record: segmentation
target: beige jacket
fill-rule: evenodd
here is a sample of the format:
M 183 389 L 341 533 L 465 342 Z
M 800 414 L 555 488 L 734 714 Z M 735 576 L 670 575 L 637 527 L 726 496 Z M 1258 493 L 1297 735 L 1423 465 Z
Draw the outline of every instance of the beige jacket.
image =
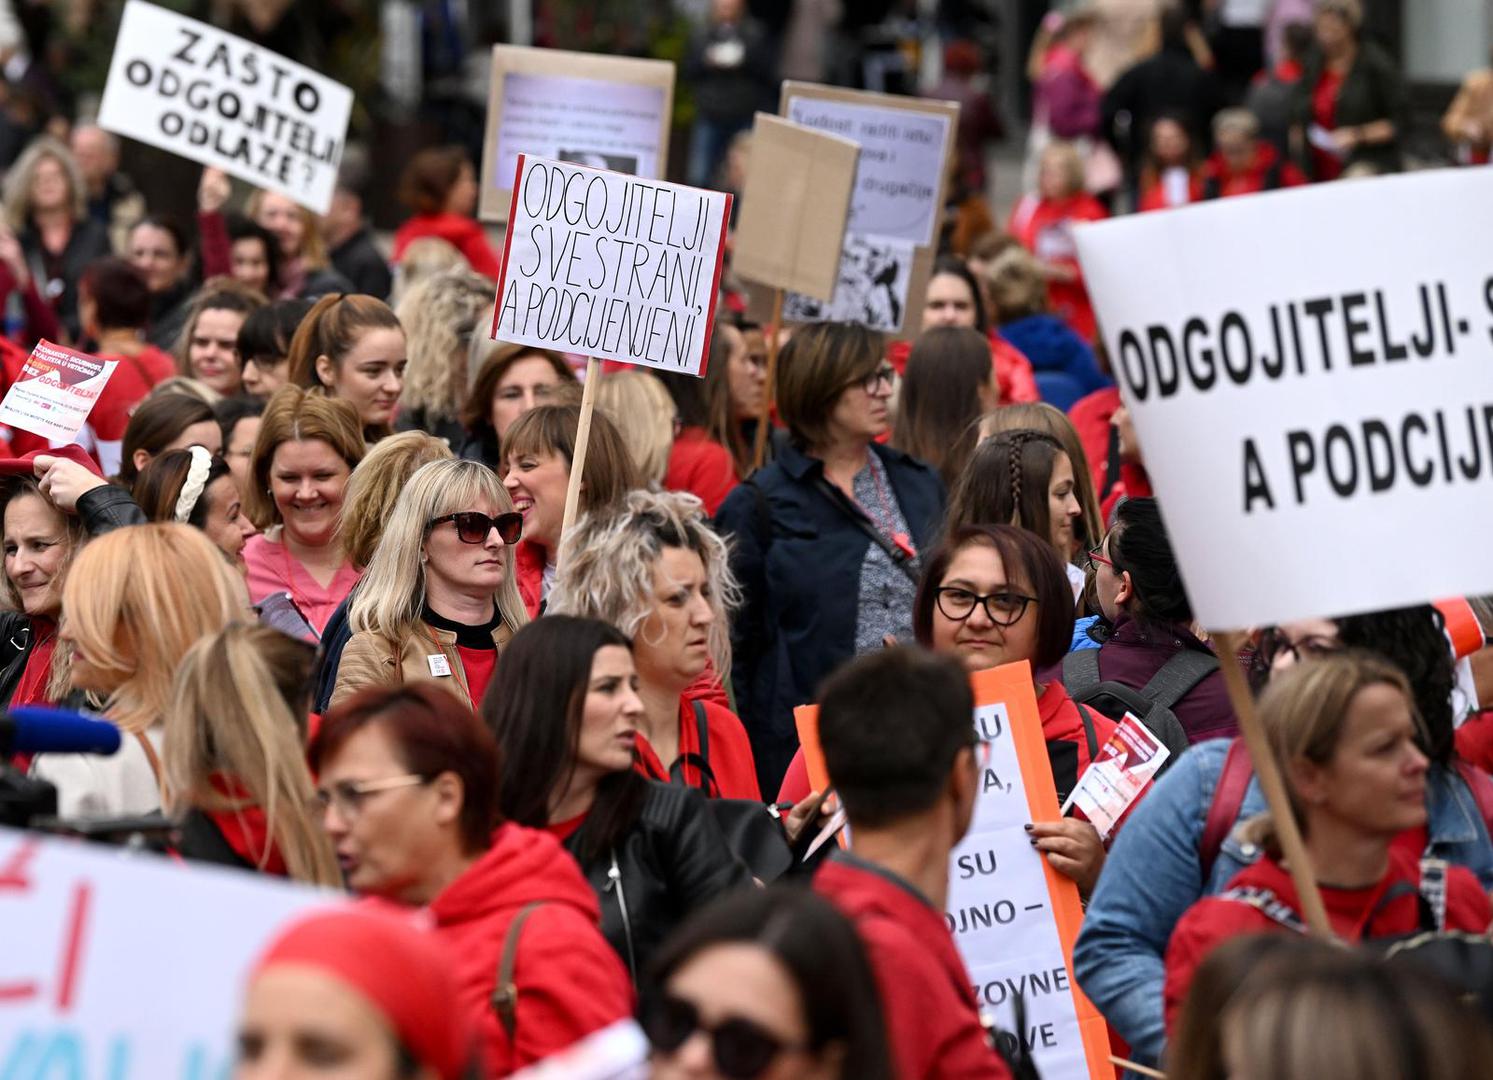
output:
M 335 706 L 356 692 L 371 687 L 389 687 L 419 680 L 435 681 L 466 702 L 470 702 L 469 688 L 456 644 L 456 634 L 430 626 L 422 621 L 401 644 L 371 630 L 354 633 L 344 648 L 338 668 L 337 680 L 330 704 Z M 513 630 L 505 623 L 493 630 L 492 635 L 499 654 L 512 636 Z M 443 655 L 449 675 L 434 675 L 431 657 Z

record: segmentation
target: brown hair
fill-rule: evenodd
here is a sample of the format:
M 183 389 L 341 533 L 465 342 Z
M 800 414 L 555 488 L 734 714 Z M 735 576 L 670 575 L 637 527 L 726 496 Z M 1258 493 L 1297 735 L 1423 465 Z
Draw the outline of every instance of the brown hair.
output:
M 579 511 L 589 513 L 620 507 L 629 492 L 644 485 L 620 432 L 604 413 L 593 412 L 589 441 L 583 472 Z M 527 412 L 510 427 L 503 451 L 504 455 L 559 454 L 564 458 L 568 470 L 573 463 L 576 437 L 579 425 L 580 407 L 576 405 L 544 405 Z
M 247 316 L 269 302 L 263 294 L 229 277 L 219 276 L 207 281 L 192 300 L 174 348 L 178 372 L 183 376 L 194 377 L 189 364 L 190 343 L 197 323 L 203 313 L 212 310 L 232 311 Z M 239 363 L 242 370 L 243 357 L 239 357 Z
M 447 197 L 459 178 L 462 168 L 471 166 L 465 150 L 455 145 L 421 150 L 408 162 L 400 178 L 398 189 L 399 201 L 418 214 L 438 214 L 444 209 Z
M 204 422 L 216 422 L 215 414 L 210 406 L 196 397 L 181 393 L 161 393 L 150 396 L 136 408 L 127 425 L 122 444 L 120 468 L 117 480 L 127 488 L 133 488 L 140 474 L 133 461 L 136 450 L 144 450 L 153 456 L 177 439 L 189 426 Z
M 1085 551 L 1095 548 L 1103 540 L 1105 525 L 1090 466 L 1083 444 L 1072 422 L 1064 412 L 1046 402 L 1004 404 L 989 413 L 981 420 L 981 432 L 987 438 L 1005 432 L 1024 430 L 1044 432 L 1057 440 L 1069 458 L 1075 478 L 1076 494 L 1082 509 L 1082 517 L 1075 532 Z
M 195 455 L 192 449 L 166 451 L 152 459 L 140 473 L 132 492 L 133 498 L 150 521 L 176 522 L 176 506 L 188 478 Z M 213 455 L 203 490 L 184 523 L 203 529 L 210 509 L 206 488 L 220 478 L 231 476 L 231 471 L 223 458 Z
M 298 386 L 288 384 L 271 397 L 263 413 L 251 460 L 252 483 L 245 493 L 245 510 L 257 527 L 263 529 L 280 522 L 280 513 L 269 493 L 269 474 L 276 448 L 287 441 L 318 440 L 328 443 L 354 470 L 367 452 L 356 407 L 347 402 L 307 391 Z
M 1048 287 L 1040 266 L 1034 256 L 1019 247 L 1005 249 L 993 259 L 986 272 L 985 281 L 993 309 L 994 322 L 1000 325 L 1048 310 Z
M 1024 430 L 1003 433 L 983 441 L 974 452 L 949 501 L 946 527 L 951 531 L 961 526 L 1002 524 L 1013 525 L 1029 530 L 1051 546 L 1051 517 L 1048 491 L 1055 462 L 1064 451 L 1060 442 L 1043 432 Z M 1060 552 L 1065 561 L 1072 553 Z
M 717 323 L 712 339 L 703 389 L 705 402 L 707 435 L 730 451 L 737 479 L 745 479 L 752 471 L 754 447 L 748 443 L 740 421 L 736 418 L 730 385 L 730 359 L 733 346 L 730 335 L 735 334 L 745 344 L 745 332 L 731 323 Z
M 952 487 L 961 476 L 978 440 L 978 423 L 982 410 L 980 391 L 991 384 L 992 366 L 989 340 L 973 328 L 937 327 L 921 333 L 910 351 L 899 396 L 892 446 L 936 467 L 947 487 Z
M 316 302 L 297 327 L 288 349 L 289 381 L 303 388 L 324 387 L 316 368 L 316 360 L 325 355 L 339 366 L 365 332 L 375 329 L 403 329 L 392 309 L 382 301 L 369 295 L 343 293 L 325 296 Z
M 559 354 L 550 350 L 514 343 L 504 343 L 492 351 L 482 363 L 473 381 L 460 415 L 461 424 L 475 436 L 490 428 L 492 402 L 500 383 L 511 367 L 520 360 L 532 357 L 542 359 L 550 364 L 562 382 L 579 385 L 575 373 Z
M 882 361 L 884 350 L 882 335 L 862 325 L 838 322 L 820 322 L 806 325 L 797 330 L 780 353 L 776 381 L 776 399 L 779 412 L 795 443 L 804 449 L 820 445 L 828 438 L 828 421 L 838 399 L 851 386 L 875 372 Z

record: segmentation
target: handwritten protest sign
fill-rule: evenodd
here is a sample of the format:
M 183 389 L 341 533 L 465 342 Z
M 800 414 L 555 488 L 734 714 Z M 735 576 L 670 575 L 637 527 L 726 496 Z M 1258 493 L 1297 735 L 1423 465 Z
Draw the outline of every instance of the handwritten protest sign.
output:
M 0 403 L 0 423 L 42 436 L 59 445 L 76 441 L 97 401 L 117 366 L 117 361 L 99 359 L 42 339 L 25 362 L 17 379 Z
M 320 214 L 330 207 L 353 99 L 350 89 L 282 56 L 209 25 L 139 0 L 129 0 L 125 7 L 99 112 L 99 122 L 104 128 L 225 171 L 259 187 L 282 193 Z
M 67 1076 L 154 1077 L 205 1080 L 228 1075 L 234 1059 L 233 1031 L 245 977 L 253 960 L 279 926 L 298 911 L 335 901 L 331 895 L 230 870 L 190 867 L 152 856 L 123 857 L 117 850 L 0 829 L 0 915 L 7 929 L 4 970 L 0 977 L 0 1076 L 22 1080 Z
M 693 375 L 703 375 L 713 323 L 731 196 L 520 154 L 492 335 L 502 340 Z
M 1061 809 L 1065 815 L 1073 807 L 1077 816 L 1093 824 L 1102 839 L 1107 840 L 1121 818 L 1159 772 L 1169 757 L 1170 751 L 1137 717 L 1127 712 L 1078 782 Z
M 1073 982 L 1071 957 L 1083 913 L 1075 884 L 1057 873 L 1031 845 L 1023 826 L 1028 822 L 1054 820 L 1060 815 L 1028 663 L 1023 662 L 977 673 L 971 678 L 975 697 L 974 728 L 983 747 L 979 794 L 969 832 L 951 854 L 946 921 L 970 975 L 981 1010 L 993 1013 L 1007 1040 L 1020 1039 L 1032 1054 L 1045 1080 L 1113 1080 L 1107 1029 L 1102 1018 Z M 794 713 L 811 785 L 821 791 L 831 784 L 818 738 L 817 706 L 801 706 Z M 1019 1034 L 1016 1029 L 1014 1000 L 1021 995 L 1026 1021 Z
M 1467 556 L 1467 544 L 1493 529 L 1493 277 L 1484 240 L 1493 215 L 1484 173 L 1446 170 L 1264 194 L 1078 227 L 1076 234 L 1084 275 L 1199 619 L 1213 629 L 1240 628 L 1298 618 L 1339 615 L 1493 591 L 1493 563 Z M 1387 234 L 1381 226 L 1392 205 L 1396 226 Z M 1312 253 L 1310 258 L 1280 258 L 1286 250 Z
M 666 173 L 676 67 L 670 62 L 498 44 L 494 49 L 479 211 L 484 220 L 506 221 L 511 199 L 510 187 L 520 153 L 617 171 L 649 179 L 662 179 Z

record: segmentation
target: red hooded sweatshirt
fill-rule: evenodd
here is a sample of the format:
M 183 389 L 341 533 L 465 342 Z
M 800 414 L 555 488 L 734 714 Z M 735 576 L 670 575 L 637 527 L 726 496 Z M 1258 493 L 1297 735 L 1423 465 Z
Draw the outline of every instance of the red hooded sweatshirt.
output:
M 448 242 L 464 256 L 474 271 L 496 281 L 501 272 L 501 262 L 491 246 L 482 225 L 473 219 L 457 213 L 419 214 L 404 222 L 396 232 L 393 251 L 393 262 L 400 262 L 408 245 L 417 238 L 434 237 Z
M 1081 192 L 1065 198 L 1050 200 L 1031 194 L 1024 196 L 1013 209 L 1007 231 L 1040 260 L 1073 271 L 1075 276 L 1073 281 L 1052 280 L 1049 285 L 1049 299 L 1053 313 L 1064 319 L 1072 329 L 1087 341 L 1096 340 L 1096 320 L 1083 280 L 1072 230 L 1074 223 L 1101 220 L 1109 215 L 1101 203 L 1086 193 Z
M 1222 894 L 1197 901 L 1181 918 L 1171 936 L 1165 958 L 1165 1010 L 1167 1029 L 1171 1031 L 1196 971 L 1215 947 L 1239 935 L 1287 931 L 1287 927 L 1256 905 L 1277 902 L 1287 918 L 1301 919 L 1298 895 L 1289 872 L 1274 859 L 1264 858 L 1236 874 Z M 1347 889 L 1319 886 L 1332 930 L 1351 945 L 1365 940 L 1411 934 L 1420 929 L 1419 900 L 1420 872 L 1418 858 L 1399 847 L 1391 848 L 1389 871 L 1373 888 Z M 1493 920 L 1493 906 L 1474 875 L 1463 867 L 1451 866 L 1446 877 L 1446 929 L 1482 934 Z M 1249 888 L 1253 902 L 1226 896 Z
M 483 1048 L 486 1077 L 500 1077 L 547 1057 L 591 1033 L 632 1015 L 632 989 L 622 962 L 600 933 L 598 900 L 571 857 L 549 834 L 509 823 L 496 830 L 492 848 L 428 905 L 436 934 L 447 947 L 456 967 L 460 1004 L 472 1013 Z M 517 945 L 514 981 L 518 988 L 515 1038 L 510 1042 L 491 1005 L 506 934 L 513 918 L 530 902 L 539 903 L 522 928 Z
M 706 758 L 716 782 L 709 785 L 708 797 L 762 801 L 750 743 L 741 721 L 728 707 L 703 695 L 693 696 L 688 689 L 680 699 L 678 756 L 700 753 L 698 724 L 694 709 L 696 699 L 704 707 L 708 744 Z M 639 735 L 637 742 L 637 766 L 642 774 L 663 783 L 671 782 L 670 774 L 646 739 Z M 686 763 L 682 768 L 684 779 L 692 786 L 701 787 L 703 778 L 697 775 L 695 768 Z
M 912 885 L 888 871 L 846 852 L 837 852 L 817 872 L 812 886 L 852 921 L 866 949 L 881 998 L 890 1043 L 901 1080 L 1010 1077 L 1010 1072 L 986 1041 L 970 979 L 942 915 Z

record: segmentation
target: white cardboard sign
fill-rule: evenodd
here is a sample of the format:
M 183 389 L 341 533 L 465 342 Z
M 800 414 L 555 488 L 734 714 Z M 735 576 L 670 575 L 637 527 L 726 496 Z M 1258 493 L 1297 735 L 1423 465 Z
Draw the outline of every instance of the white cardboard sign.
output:
M 1204 625 L 1219 630 L 1404 606 L 1434 597 L 1493 593 L 1493 565 L 1468 551 L 1493 531 L 1493 269 L 1487 253 L 1493 207 L 1484 170 L 1443 170 L 1274 192 L 1080 226 L 1076 234 L 1083 273 L 1170 532 L 1194 609 Z
M 43 340 L 36 345 L 0 405 L 0 424 L 45 437 L 55 445 L 64 445 L 77 441 L 91 411 L 118 365 L 118 361 L 104 360 Z
M 703 375 L 709 346 L 731 200 L 731 195 L 519 154 L 492 333 L 501 340 L 698 376 Z
M 261 188 L 280 192 L 319 214 L 330 207 L 353 100 L 352 90 L 294 61 L 209 25 L 139 0 L 129 0 L 125 7 L 99 112 L 101 127 L 230 173 Z
M 0 1076 L 20 1080 L 60 1077 L 156 1077 L 177 1080 L 211 1080 L 228 1075 L 234 1056 L 233 1033 L 246 976 L 254 960 L 280 926 L 298 912 L 336 902 L 332 895 L 234 870 L 188 866 L 151 855 L 127 856 L 118 850 L 0 828 L 0 917 L 7 929 L 4 961 L 0 975 Z

